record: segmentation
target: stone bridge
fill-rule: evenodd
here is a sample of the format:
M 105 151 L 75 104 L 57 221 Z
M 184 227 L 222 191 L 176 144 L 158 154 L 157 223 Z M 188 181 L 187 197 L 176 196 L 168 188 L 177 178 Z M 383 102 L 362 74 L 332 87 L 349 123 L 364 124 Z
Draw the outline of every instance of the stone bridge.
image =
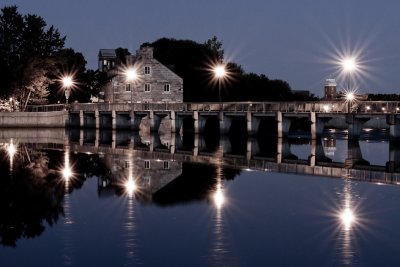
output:
M 258 133 L 261 125 L 273 129 L 278 137 L 287 137 L 290 131 L 293 122 L 302 118 L 308 125 L 311 139 L 315 139 L 323 134 L 325 127 L 347 129 L 349 139 L 358 139 L 363 128 L 385 128 L 389 129 L 391 139 L 400 139 L 400 102 L 376 101 L 372 102 L 364 101 L 356 102 L 350 107 L 348 103 L 341 101 L 331 101 L 329 102 L 259 102 L 237 103 L 156 103 L 110 104 L 105 103 L 87 104 L 74 103 L 70 106 L 68 119 L 66 123 L 66 127 L 105 129 L 124 129 L 139 130 L 142 123 L 145 119 L 150 132 L 158 132 L 163 123 L 168 125 L 169 131 L 178 133 L 184 126 L 186 121 L 196 134 L 204 132 L 207 124 L 211 121 L 217 122 L 220 134 L 224 135 L 231 132 L 233 122 L 238 122 L 245 130 L 250 137 Z

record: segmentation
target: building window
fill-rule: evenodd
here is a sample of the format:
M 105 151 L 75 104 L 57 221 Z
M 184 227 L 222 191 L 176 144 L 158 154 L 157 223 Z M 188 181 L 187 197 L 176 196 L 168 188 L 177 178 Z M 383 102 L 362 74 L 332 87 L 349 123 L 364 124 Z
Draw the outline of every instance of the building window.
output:
M 144 91 L 146 92 L 150 92 L 151 90 L 151 85 L 148 83 L 147 82 L 144 86 Z
M 170 162 L 168 161 L 164 161 L 163 164 L 163 168 L 166 169 L 170 169 Z
M 164 93 L 170 93 L 170 84 L 164 84 Z
M 149 66 L 145 66 L 144 69 L 144 74 L 148 75 L 149 73 L 150 75 L 151 70 Z
M 131 85 L 130 84 L 126 84 L 125 87 L 125 91 L 127 92 L 131 92 Z
M 130 166 L 129 161 L 125 161 L 124 164 L 126 166 L 124 166 L 126 169 L 129 168 L 129 164 Z
M 150 161 L 149 160 L 145 160 L 144 163 L 144 168 L 146 169 L 150 169 Z

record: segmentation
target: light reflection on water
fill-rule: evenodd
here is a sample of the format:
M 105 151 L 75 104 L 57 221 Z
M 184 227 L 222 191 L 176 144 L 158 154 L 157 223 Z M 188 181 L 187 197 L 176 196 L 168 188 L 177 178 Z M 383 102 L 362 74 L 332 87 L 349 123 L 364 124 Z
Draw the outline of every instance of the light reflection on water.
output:
M 343 190 L 340 195 L 342 204 L 341 210 L 339 216 L 340 223 L 341 225 L 339 235 L 337 239 L 338 253 L 341 259 L 341 263 L 345 266 L 356 266 L 357 255 L 357 251 L 354 243 L 355 235 L 357 224 L 357 215 L 355 212 L 355 201 L 353 198 L 352 182 L 347 179 L 344 181 Z
M 135 202 L 133 196 L 127 196 L 127 200 L 126 217 L 122 225 L 121 238 L 125 246 L 126 252 L 126 259 L 125 266 L 130 266 L 137 262 L 136 252 L 137 248 L 136 239 L 135 213 Z
M 64 245 L 63 252 L 64 266 L 72 266 L 75 260 L 73 255 L 74 247 L 74 241 L 72 237 L 74 230 L 74 221 L 73 216 L 71 211 L 70 194 L 69 189 L 70 191 L 70 184 L 73 173 L 70 163 L 70 155 L 69 147 L 66 147 L 64 154 L 64 163 L 61 172 L 61 178 L 65 188 L 63 209 L 64 211 L 64 216 L 63 225 L 64 223 L 63 232 L 64 230 L 63 239 Z
M 218 165 L 216 169 L 216 177 L 215 175 L 216 183 L 215 188 L 213 193 L 213 198 L 215 209 L 214 225 L 213 238 L 213 243 L 211 247 L 212 263 L 213 266 L 225 266 L 226 262 L 226 258 L 229 253 L 227 247 L 224 229 L 224 224 L 223 211 L 226 199 L 224 193 L 222 180 L 224 175 L 221 165 Z

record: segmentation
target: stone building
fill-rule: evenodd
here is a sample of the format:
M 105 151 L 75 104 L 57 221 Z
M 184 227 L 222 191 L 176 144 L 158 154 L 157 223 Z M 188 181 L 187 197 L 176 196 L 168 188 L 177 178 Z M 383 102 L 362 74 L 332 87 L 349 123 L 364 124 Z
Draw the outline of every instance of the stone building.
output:
M 118 58 L 116 51 L 112 49 L 101 49 L 99 52 L 99 71 L 106 72 L 110 78 L 108 83 L 102 89 L 100 94 L 104 102 L 113 103 L 131 103 L 150 102 L 154 103 L 177 102 L 183 102 L 183 80 L 171 70 L 153 57 L 153 47 L 142 47 L 137 51 L 135 55 L 128 55 L 125 60 L 127 64 L 122 64 Z M 127 69 L 135 69 L 138 78 L 133 81 L 128 81 L 126 74 Z
M 326 79 L 324 87 L 324 100 L 334 100 L 337 98 L 336 85 L 337 87 L 336 80 L 332 78 L 327 78 L 329 79 Z

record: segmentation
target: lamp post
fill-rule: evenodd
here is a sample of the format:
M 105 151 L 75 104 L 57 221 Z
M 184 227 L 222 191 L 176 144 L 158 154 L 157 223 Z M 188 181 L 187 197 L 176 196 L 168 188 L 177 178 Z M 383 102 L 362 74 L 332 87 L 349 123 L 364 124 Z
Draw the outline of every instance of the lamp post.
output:
M 128 68 L 125 73 L 127 85 L 128 85 L 128 91 L 130 91 L 131 95 L 131 106 L 133 103 L 133 89 L 131 87 L 131 83 L 133 83 L 137 80 L 138 76 L 136 69 L 132 68 Z
M 347 112 L 351 112 L 351 105 L 354 100 L 355 100 L 355 96 L 353 92 L 351 82 L 351 78 L 352 72 L 356 70 L 357 69 L 357 65 L 355 59 L 353 58 L 346 58 L 342 60 L 342 64 L 343 70 L 347 75 L 347 79 L 346 98 L 347 104 L 348 102 L 347 108 Z
M 226 74 L 226 72 L 225 65 L 220 64 L 220 65 L 215 66 L 213 69 L 215 78 L 218 79 L 218 83 L 219 99 L 220 104 L 221 102 L 221 80 L 225 78 Z
M 347 112 L 350 113 L 351 111 L 352 102 L 355 100 L 355 97 L 354 93 L 350 92 L 349 91 L 346 95 L 347 107 Z
M 73 86 L 74 82 L 72 76 L 66 76 L 62 78 L 62 81 L 65 95 L 66 101 L 66 105 L 68 105 L 68 100 L 70 95 L 71 87 Z

